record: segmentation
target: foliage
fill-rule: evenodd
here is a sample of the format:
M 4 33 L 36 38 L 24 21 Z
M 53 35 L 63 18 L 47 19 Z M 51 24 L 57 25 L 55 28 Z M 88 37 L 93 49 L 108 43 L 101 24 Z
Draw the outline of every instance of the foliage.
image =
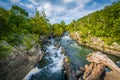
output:
M 82 37 L 83 39 L 84 37 L 83 41 L 90 36 L 92 37 L 96 36 L 97 37 L 102 37 L 106 39 L 103 39 L 107 42 L 105 43 L 111 44 L 113 42 L 118 42 L 120 45 L 120 36 L 119 38 L 120 32 L 120 9 L 119 5 L 120 7 L 120 2 L 115 3 L 111 4 L 113 5 L 107 6 L 102 10 L 94 12 L 88 15 L 81 18 L 76 21 L 74 21 L 69 24 L 67 29 L 70 31 L 69 29 L 71 29 L 71 32 L 75 31 L 79 31 L 81 32 L 80 34 Z
M 9 45 L 6 41 L 2 40 L 0 40 L 0 59 L 3 59 L 7 57 L 12 50 L 12 46 Z
M 26 46 L 27 49 L 31 48 L 35 43 L 39 43 L 39 37 L 42 35 L 48 35 L 50 34 L 52 30 L 51 30 L 49 21 L 46 17 L 45 12 L 41 12 L 41 13 L 38 11 L 36 11 L 36 15 L 32 17 L 29 17 L 28 12 L 25 12 L 27 11 L 23 9 L 18 6 L 14 5 L 15 6 L 12 6 L 10 10 L 5 10 L 4 8 L 0 8 L 0 40 L 4 40 L 8 42 L 10 44 L 8 45 L 14 46 L 18 46 L 22 44 L 22 45 Z M 3 52 L 4 50 L 9 52 L 10 50 L 9 48 L 4 46 L 0 46 L 0 51 L 2 51 Z M 4 55 L 4 53 L 0 53 L 0 57 L 7 57 L 8 54 L 6 52 Z
M 66 31 L 65 27 L 66 28 L 65 22 L 63 21 L 62 20 L 60 24 L 57 23 L 52 25 L 52 33 L 53 31 L 55 35 L 60 36 Z
M 30 49 L 33 45 L 39 41 L 39 36 L 35 34 L 25 34 L 27 35 L 23 35 L 22 43 L 25 47 L 26 46 L 27 49 Z

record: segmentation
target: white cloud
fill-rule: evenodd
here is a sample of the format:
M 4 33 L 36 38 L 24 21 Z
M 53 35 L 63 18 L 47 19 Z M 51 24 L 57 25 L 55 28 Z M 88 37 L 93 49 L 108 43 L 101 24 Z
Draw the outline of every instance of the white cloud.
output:
M 43 7 L 39 6 L 38 5 L 37 9 L 40 13 L 41 12 L 44 10 Z
M 66 10 L 66 7 L 56 7 L 55 9 L 56 11 L 54 12 L 62 12 Z
M 69 3 L 75 1 L 73 0 L 64 0 L 65 3 Z
M 46 2 L 45 4 L 44 2 L 44 9 L 48 9 L 48 10 L 52 8 L 52 5 L 51 4 Z
M 64 0 L 63 4 L 64 2 L 69 3 L 74 1 L 74 2 L 76 6 L 77 7 L 68 8 L 67 9 L 68 5 L 64 4 L 59 5 L 59 6 L 56 4 L 52 4 L 48 2 L 45 2 L 38 6 L 37 9 L 38 10 L 41 12 L 44 10 L 47 16 L 50 20 L 50 22 L 54 23 L 62 21 L 63 19 L 68 22 L 72 20 L 73 19 L 77 18 L 77 19 L 81 17 L 82 16 L 86 15 L 87 14 L 91 12 L 86 10 L 84 11 L 83 9 L 86 4 L 92 0 L 83 0 L 85 1 L 81 0 L 77 1 L 79 0 Z
M 80 1 L 77 0 L 76 5 L 76 6 L 80 8 L 80 9 L 85 7 L 87 3 L 91 2 L 93 0 L 78 0 Z
M 51 16 L 52 14 L 52 10 L 53 12 L 54 8 L 50 3 L 46 2 L 45 4 L 44 2 L 43 9 L 44 9 L 47 16 Z
M 32 9 L 34 9 L 34 6 L 31 4 L 25 4 L 26 7 Z
M 49 17 L 53 16 L 65 10 L 65 8 L 57 6 L 58 5 L 53 5 L 48 2 L 46 2 L 43 4 L 38 6 L 37 9 L 37 10 L 41 12 L 44 11 L 45 11 L 46 15 Z
M 1 2 L 0 0 L 1 7 L 5 7 L 6 9 L 10 9 L 11 6 L 15 4 L 21 7 L 26 9 L 26 11 L 28 11 L 31 16 L 35 13 L 34 10 L 35 12 L 35 8 L 36 6 L 37 10 L 41 11 L 39 12 L 45 11 L 46 14 L 48 19 L 53 23 L 60 22 L 64 19 L 64 21 L 68 23 L 74 19 L 75 19 L 75 20 L 88 14 L 94 11 L 102 9 L 105 5 L 109 5 L 114 1 L 117 1 L 115 0 L 108 0 L 105 2 L 109 1 L 107 2 L 109 3 L 102 3 L 102 1 L 100 5 L 97 1 L 91 0 L 58 0 L 58 2 L 57 2 L 53 0 L 26 0 L 31 3 L 27 3 L 22 0 L 9 0 L 12 2 L 8 3 L 3 0 Z M 92 2 L 92 3 L 88 5 L 89 4 L 86 4 L 90 2 Z M 111 3 L 109 2 L 111 1 Z
M 21 2 L 20 5 L 21 5 L 27 8 L 28 9 L 33 9 L 34 11 L 35 8 L 33 4 L 29 4 L 25 3 L 27 4 Z
M 49 19 L 51 23 L 61 22 L 63 20 L 67 22 L 68 23 L 72 21 L 73 19 L 77 20 L 77 19 L 82 17 L 90 13 L 99 9 L 101 9 L 101 6 L 99 6 L 98 5 L 95 1 L 90 7 L 89 5 L 89 10 L 87 6 L 86 8 L 87 3 L 91 2 L 93 0 L 61 0 L 63 1 L 62 3 L 64 4 L 58 5 L 60 4 L 55 4 L 50 2 L 44 1 L 42 2 L 41 0 L 41 3 L 37 3 L 37 1 L 35 0 L 27 0 L 29 1 L 33 4 L 25 4 L 26 7 L 33 9 L 35 6 L 33 5 L 37 5 L 37 10 L 41 12 L 44 11 L 45 11 L 46 14 L 48 19 Z M 71 4 L 73 1 L 74 5 L 72 8 L 72 4 L 71 7 L 67 7 L 70 6 L 70 5 L 65 3 L 69 3 Z M 98 7 L 96 7 L 97 5 Z M 102 7 L 104 7 L 103 5 Z
M 20 1 L 20 0 L 9 0 L 13 3 L 21 2 Z
M 38 4 L 37 0 L 27 0 L 30 2 L 34 5 L 38 5 L 39 3 Z
M 84 7 L 87 3 L 91 1 L 92 0 L 84 0 L 86 1 L 81 0 L 77 1 L 79 0 L 74 0 L 74 1 L 76 5 L 76 7 L 70 8 L 68 9 L 66 5 L 58 6 L 53 6 L 52 4 L 52 10 L 53 13 L 47 17 L 50 17 L 50 22 L 53 23 L 59 22 L 63 20 L 64 20 L 68 23 L 74 19 L 77 19 L 85 15 L 87 15 L 87 14 L 92 12 L 92 10 L 89 11 L 84 9 Z M 49 8 L 51 7 L 50 5 L 46 5 L 50 7 Z

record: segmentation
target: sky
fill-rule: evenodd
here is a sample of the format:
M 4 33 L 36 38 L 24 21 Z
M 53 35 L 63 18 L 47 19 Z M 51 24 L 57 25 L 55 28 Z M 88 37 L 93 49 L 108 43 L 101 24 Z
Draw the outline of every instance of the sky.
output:
M 45 11 L 45 13 L 50 22 L 50 23 L 54 24 L 55 23 L 59 23 L 63 20 L 67 24 L 74 20 L 76 20 L 86 15 L 95 11 L 103 9 L 105 6 L 113 4 L 111 3 L 117 0 L 0 0 L 0 7 L 2 7 L 8 10 L 10 9 L 12 5 L 17 5 L 22 8 L 26 10 L 29 14 L 29 16 L 33 16 L 35 15 L 35 11 L 38 10 L 40 12 Z

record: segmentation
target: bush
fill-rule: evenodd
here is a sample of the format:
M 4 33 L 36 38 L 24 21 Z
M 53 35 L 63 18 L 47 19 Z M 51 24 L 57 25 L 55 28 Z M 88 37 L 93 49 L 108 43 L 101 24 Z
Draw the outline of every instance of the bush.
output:
M 0 42 L 0 59 L 4 59 L 5 58 L 10 54 L 12 50 L 12 46 L 7 43 L 6 41 L 2 40 Z
M 22 44 L 28 48 L 26 49 L 30 49 L 33 45 L 39 41 L 39 35 L 35 34 L 29 34 L 31 33 L 24 35 L 22 40 Z

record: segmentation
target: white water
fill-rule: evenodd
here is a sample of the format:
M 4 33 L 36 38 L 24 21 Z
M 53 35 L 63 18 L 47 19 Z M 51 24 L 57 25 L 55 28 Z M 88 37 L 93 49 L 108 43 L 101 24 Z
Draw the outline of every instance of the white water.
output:
M 29 80 L 32 75 L 40 72 L 42 70 L 40 69 L 39 69 L 36 67 L 34 68 L 27 74 L 23 80 Z
M 63 35 L 62 40 L 73 40 L 68 36 L 64 36 Z
M 60 47 L 58 48 L 53 45 L 54 41 L 54 40 L 55 39 L 51 40 L 51 45 L 47 46 L 46 47 L 46 51 L 49 55 L 50 53 L 50 58 L 52 59 L 52 63 L 40 69 L 36 67 L 31 70 L 26 76 L 23 80 L 29 80 L 30 79 L 32 75 L 39 74 L 40 74 L 41 71 L 47 69 L 45 70 L 49 70 L 49 72 L 53 73 L 61 71 L 63 68 L 63 60 L 65 56 L 63 55 L 65 54 L 61 54 L 62 48 L 63 47 Z
M 62 68 L 63 62 L 63 60 L 65 56 L 63 55 L 65 54 L 61 54 L 62 48 L 61 46 L 59 49 L 53 45 L 51 45 L 46 47 L 48 48 L 47 51 L 48 52 L 50 52 L 48 53 L 52 55 L 51 58 L 53 62 L 52 64 L 55 66 L 50 68 L 51 72 L 55 72 L 60 71 L 63 67 Z

